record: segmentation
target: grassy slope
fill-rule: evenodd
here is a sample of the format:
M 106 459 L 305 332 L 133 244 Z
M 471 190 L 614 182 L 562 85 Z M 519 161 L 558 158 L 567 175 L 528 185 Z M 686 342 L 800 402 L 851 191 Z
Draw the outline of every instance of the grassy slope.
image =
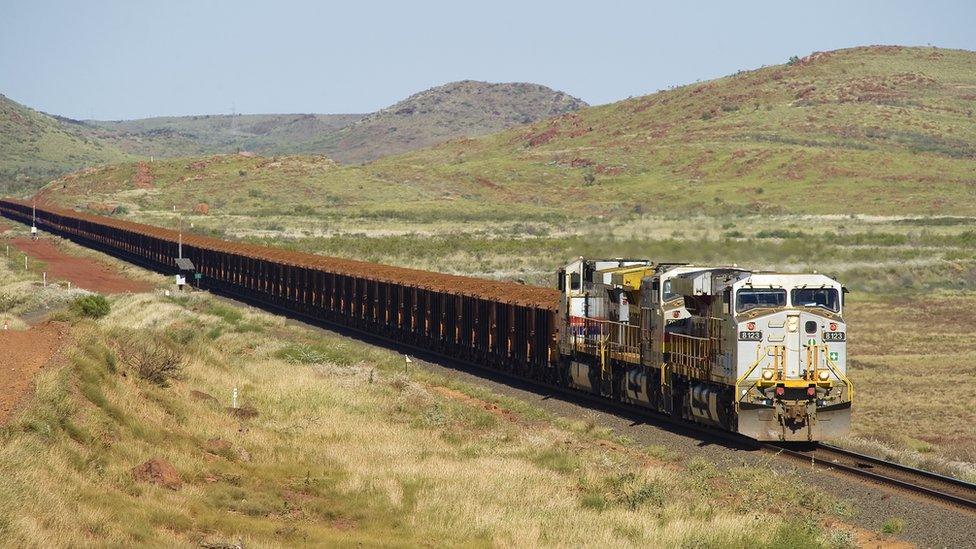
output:
M 377 163 L 370 172 L 372 176 L 402 181 L 416 178 L 430 186 L 447 182 L 454 193 L 474 195 L 489 201 L 531 202 L 547 208 L 595 213 L 646 212 L 721 213 L 976 213 L 976 119 L 973 112 L 976 99 L 976 52 L 921 48 L 872 47 L 817 54 L 790 66 L 775 66 L 590 109 L 483 139 L 456 143 Z
M 976 90 L 976 53 L 928 48 L 871 47 L 818 54 L 789 66 L 775 66 L 577 112 L 479 139 L 465 139 L 356 167 L 321 173 L 302 171 L 265 172 L 261 178 L 234 180 L 234 188 L 219 188 L 221 198 L 233 201 L 238 193 L 276 183 L 312 197 L 310 205 L 350 214 L 385 212 L 406 215 L 494 216 L 522 212 L 527 214 L 618 215 L 635 212 L 696 214 L 801 213 L 832 214 L 976 214 L 976 121 L 972 112 Z M 333 195 L 362 186 L 364 193 L 336 203 Z M 201 184 L 200 194 L 216 190 Z M 77 192 L 87 192 L 81 179 Z M 192 192 L 178 186 L 172 192 Z M 213 180 L 229 187 L 229 180 Z
M 36 189 L 45 183 L 69 171 L 92 165 L 114 163 L 126 160 L 128 156 L 112 146 L 79 135 L 50 116 L 30 109 L 0 95 L 0 194 L 11 194 Z
M 420 371 L 403 372 L 400 355 L 291 325 L 271 315 L 231 307 L 203 294 L 167 299 L 158 293 L 113 297 L 111 314 L 100 321 L 76 321 L 72 331 L 77 343 L 62 366 L 45 370 L 38 379 L 36 397 L 14 422 L 0 429 L 0 537 L 12 544 L 69 545 L 174 545 L 203 544 L 367 546 L 457 545 L 474 546 L 605 545 L 776 547 L 850 546 L 851 535 L 822 524 L 852 510 L 784 474 L 770 475 L 765 467 L 717 466 L 701 459 L 677 456 L 660 447 L 641 447 L 582 422 L 559 420 L 531 407 Z M 152 341 L 168 346 L 185 365 L 181 377 L 162 387 L 140 378 L 136 364 Z M 183 489 L 173 491 L 132 480 L 131 468 L 153 456 L 169 460 L 183 477 Z M 18 294 L 30 275 L 0 261 L 0 295 Z M 258 411 L 255 419 L 237 420 L 225 410 L 232 386 L 239 388 L 242 403 Z M 219 397 L 219 403 L 192 397 L 191 389 Z

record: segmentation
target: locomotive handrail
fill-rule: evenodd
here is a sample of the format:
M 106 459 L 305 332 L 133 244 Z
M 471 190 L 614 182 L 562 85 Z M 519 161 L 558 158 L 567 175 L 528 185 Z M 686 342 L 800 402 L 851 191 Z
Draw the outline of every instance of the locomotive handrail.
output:
M 746 372 L 735 381 L 734 391 L 736 396 L 735 403 L 736 412 L 738 412 L 740 402 L 751 388 L 755 386 L 758 380 L 754 380 L 751 386 L 746 389 L 744 393 L 740 393 L 739 388 L 742 382 L 756 369 L 766 356 L 766 354 L 761 354 L 752 365 L 748 368 Z
M 573 347 L 577 349 L 600 358 L 602 368 L 606 356 L 634 363 L 639 362 L 640 354 L 640 326 L 608 320 L 577 316 L 570 316 L 571 332 Z
M 830 370 L 848 387 L 848 401 L 853 403 L 854 389 L 853 384 L 845 374 L 842 374 L 836 364 L 830 359 L 829 354 L 825 353 L 825 362 Z

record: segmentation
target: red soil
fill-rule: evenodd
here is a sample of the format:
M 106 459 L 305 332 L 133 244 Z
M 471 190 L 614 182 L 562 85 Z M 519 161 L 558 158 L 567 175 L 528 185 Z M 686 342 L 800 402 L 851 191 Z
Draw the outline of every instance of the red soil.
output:
M 161 458 L 155 457 L 132 469 L 132 473 L 135 480 L 159 485 L 174 490 L 179 490 L 182 486 L 183 482 L 179 473 L 169 462 Z
M 63 323 L 46 323 L 25 331 L 3 330 L 0 324 L 0 368 L 4 381 L 0 386 L 0 424 L 5 423 L 9 420 L 17 406 L 32 389 L 34 377 L 41 368 L 49 363 L 64 343 L 68 332 L 67 325 Z
M 144 162 L 139 162 L 137 165 L 137 170 L 133 180 L 133 183 L 136 188 L 149 189 L 153 187 L 154 179 L 150 168 L 148 164 Z
M 11 241 L 12 246 L 45 264 L 43 269 L 47 274 L 49 283 L 60 279 L 70 281 L 73 286 L 104 294 L 145 292 L 153 289 L 151 284 L 126 278 L 116 270 L 109 266 L 88 258 L 67 255 L 61 251 L 49 240 L 44 239 L 34 240 L 27 238 L 16 238 Z

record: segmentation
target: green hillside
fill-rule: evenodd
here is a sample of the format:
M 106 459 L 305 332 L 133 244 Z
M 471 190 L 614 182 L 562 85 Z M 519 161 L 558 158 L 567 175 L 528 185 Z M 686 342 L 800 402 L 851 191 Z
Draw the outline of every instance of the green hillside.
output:
M 197 185 L 167 187 L 165 177 L 155 193 L 125 200 L 149 209 L 211 197 L 224 203 L 228 214 L 302 205 L 334 215 L 488 217 L 530 214 L 617 215 L 635 213 L 680 214 L 976 214 L 976 53 L 928 48 L 870 47 L 815 54 L 792 62 L 579 111 L 485 137 L 452 142 L 359 166 L 321 171 L 315 162 L 306 170 L 296 158 L 279 171 L 275 162 L 251 161 L 228 171 L 234 177 L 206 176 Z M 77 192 L 104 202 L 118 199 L 112 193 L 128 188 L 106 185 L 97 173 L 74 179 L 60 200 L 70 203 Z M 264 168 L 255 172 L 247 167 L 263 163 Z M 173 173 L 173 182 L 188 174 Z
M 299 152 L 305 144 L 353 123 L 362 118 L 361 114 L 258 114 L 254 115 L 212 115 L 150 118 L 120 121 L 84 121 L 85 130 L 94 138 L 111 143 L 120 149 L 145 156 L 167 157 L 188 156 L 245 151 L 267 154 Z
M 976 53 L 928 48 L 868 47 L 820 53 L 774 66 L 589 109 L 479 140 L 459 142 L 380 162 L 369 175 L 383 179 L 418 180 L 491 200 L 535 203 L 541 207 L 573 211 L 584 205 L 589 213 L 618 213 L 622 211 L 706 213 L 938 213 L 976 214 Z
M 48 181 L 69 171 L 88 166 L 118 162 L 127 160 L 129 156 L 109 145 L 80 135 L 65 124 L 50 116 L 28 108 L 0 94 L 0 194 L 15 194 L 32 191 Z

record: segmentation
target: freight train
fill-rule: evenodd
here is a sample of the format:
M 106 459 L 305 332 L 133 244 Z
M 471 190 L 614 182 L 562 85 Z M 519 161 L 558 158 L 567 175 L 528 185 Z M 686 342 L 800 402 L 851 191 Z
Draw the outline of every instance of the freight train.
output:
M 231 296 L 314 321 L 339 325 L 400 344 L 553 385 L 586 392 L 644 410 L 653 410 L 761 440 L 816 441 L 848 433 L 853 387 L 846 375 L 846 325 L 842 318 L 844 289 L 837 281 L 819 274 L 783 274 L 754 272 L 734 266 L 707 266 L 618 259 L 606 260 L 578 259 L 557 272 L 557 290 L 387 266 L 237 243 L 49 206 L 36 206 L 20 200 L 2 199 L 0 214 L 137 264 L 181 278 L 199 288 Z

